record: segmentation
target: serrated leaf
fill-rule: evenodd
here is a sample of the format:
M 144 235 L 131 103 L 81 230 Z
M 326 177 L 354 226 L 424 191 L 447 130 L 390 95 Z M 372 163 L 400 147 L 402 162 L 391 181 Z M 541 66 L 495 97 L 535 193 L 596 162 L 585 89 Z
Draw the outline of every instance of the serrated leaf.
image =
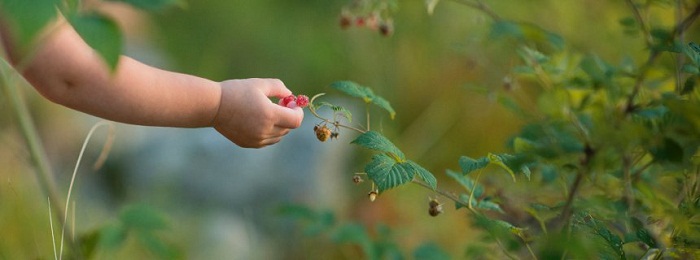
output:
M 392 155 L 397 162 L 402 162 L 406 160 L 405 155 L 390 141 L 385 137 L 379 133 L 374 131 L 369 131 L 360 135 L 354 140 L 351 143 L 359 145 L 368 149 L 388 153 Z
M 16 41 L 15 44 L 18 48 L 19 53 L 24 56 L 30 53 L 33 47 L 35 39 L 48 23 L 56 18 L 57 13 L 56 6 L 61 4 L 60 0 L 0 0 L 0 15 L 7 24 Z
M 331 88 L 333 88 L 353 97 L 361 98 L 365 103 L 370 104 L 370 103 L 378 106 L 386 110 L 390 114 L 390 118 L 393 119 L 395 118 L 395 111 L 387 100 L 377 95 L 375 95 L 371 88 L 359 85 L 360 84 L 350 81 L 339 81 L 331 84 Z
M 181 0 L 109 0 L 107 1 L 119 2 L 123 2 L 133 6 L 140 9 L 148 11 L 160 11 L 179 4 L 183 4 Z
M 73 16 L 69 19 L 71 24 L 86 43 L 96 51 L 104 60 L 109 67 L 113 70 L 116 68 L 121 54 L 122 44 L 122 35 L 116 23 L 111 19 L 103 15 L 95 13 Z
M 470 178 L 457 172 L 448 169 L 447 171 L 446 169 L 446 174 L 454 179 L 460 184 L 469 192 L 471 193 L 473 190 L 474 196 L 475 198 L 479 198 L 483 193 L 483 186 L 477 183 L 476 183 Z
M 417 172 L 413 165 L 409 162 L 405 162 L 399 163 L 395 160 L 387 155 L 383 153 L 381 154 L 377 154 L 373 156 L 372 161 L 365 166 L 365 171 L 370 179 L 376 184 L 379 191 L 380 192 L 396 187 L 411 181 Z
M 420 178 L 434 190 L 437 188 L 437 180 L 433 174 L 418 164 L 412 161 L 408 160 L 406 163 Z
M 487 157 L 483 157 L 476 160 L 466 156 L 461 156 L 459 160 L 459 164 L 462 170 L 462 173 L 466 175 L 467 174 L 479 169 L 486 167 L 489 163 L 489 159 Z
M 372 103 L 386 110 L 390 114 L 390 118 L 393 120 L 395 117 L 396 113 L 395 111 L 388 101 L 381 97 L 374 95 L 376 96 L 372 99 Z
M 319 102 L 318 104 L 314 104 L 314 109 L 317 110 L 323 107 L 328 107 L 336 113 L 337 113 L 344 117 L 349 121 L 347 122 L 352 122 L 352 116 L 351 112 L 347 109 L 343 107 L 331 104 L 332 103 L 326 102 Z
M 611 251 L 615 253 L 614 258 L 625 259 L 625 255 L 624 251 L 622 247 L 623 246 L 622 239 L 617 235 L 611 232 L 604 223 L 596 219 L 592 216 L 584 213 L 579 213 L 576 217 L 576 222 L 573 226 L 584 227 L 588 229 L 586 231 L 596 235 L 604 240 Z M 607 258 L 612 255 L 604 250 L 600 250 L 598 253 L 601 258 Z

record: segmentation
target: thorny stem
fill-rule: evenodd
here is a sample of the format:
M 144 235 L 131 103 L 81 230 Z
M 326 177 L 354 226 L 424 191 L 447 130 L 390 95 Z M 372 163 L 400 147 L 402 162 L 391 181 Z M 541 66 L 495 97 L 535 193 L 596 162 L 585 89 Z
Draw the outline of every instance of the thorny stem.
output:
M 641 69 L 639 74 L 635 82 L 632 93 L 628 97 L 627 103 L 625 107 L 625 114 L 628 114 L 634 110 L 634 100 L 639 93 L 642 85 L 646 79 L 647 75 L 651 66 L 658 58 L 661 53 L 661 51 L 655 48 L 652 48 L 648 59 Z M 680 36 L 696 19 L 700 13 L 700 4 L 698 4 L 691 13 L 687 16 L 679 23 L 675 26 L 673 32 L 671 33 L 672 37 Z

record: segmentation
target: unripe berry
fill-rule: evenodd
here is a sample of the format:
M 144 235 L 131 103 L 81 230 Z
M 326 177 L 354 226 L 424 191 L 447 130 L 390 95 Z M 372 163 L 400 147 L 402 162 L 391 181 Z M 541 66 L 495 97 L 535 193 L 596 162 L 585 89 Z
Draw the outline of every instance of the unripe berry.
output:
M 378 194 L 376 191 L 370 191 L 368 194 L 368 196 L 371 202 L 375 201 Z

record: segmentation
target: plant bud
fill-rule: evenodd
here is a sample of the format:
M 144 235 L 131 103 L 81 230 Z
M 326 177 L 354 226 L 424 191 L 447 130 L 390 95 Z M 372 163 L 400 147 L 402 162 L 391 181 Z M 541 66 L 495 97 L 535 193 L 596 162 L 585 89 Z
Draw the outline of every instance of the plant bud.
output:
M 377 196 L 378 196 L 378 193 L 375 191 L 370 191 L 368 194 L 368 196 L 371 202 L 375 201 Z
M 434 217 L 437 216 L 443 212 L 443 208 L 442 206 L 437 199 L 431 199 L 429 202 L 429 209 L 428 211 L 429 215 Z
M 353 182 L 356 184 L 362 183 L 364 181 L 361 176 L 357 175 L 353 176 Z

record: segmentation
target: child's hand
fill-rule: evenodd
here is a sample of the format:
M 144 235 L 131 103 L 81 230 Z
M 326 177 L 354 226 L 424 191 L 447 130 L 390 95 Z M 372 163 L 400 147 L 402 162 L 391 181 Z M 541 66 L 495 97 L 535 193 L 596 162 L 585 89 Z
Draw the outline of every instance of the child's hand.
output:
M 282 98 L 293 94 L 279 79 L 244 79 L 240 80 L 230 80 L 221 82 L 222 94 L 218 112 L 212 124 L 217 131 L 237 145 L 247 148 L 259 148 L 276 143 L 292 129 L 299 127 L 303 119 L 303 110 L 299 108 L 289 108 L 273 103 L 268 97 Z

